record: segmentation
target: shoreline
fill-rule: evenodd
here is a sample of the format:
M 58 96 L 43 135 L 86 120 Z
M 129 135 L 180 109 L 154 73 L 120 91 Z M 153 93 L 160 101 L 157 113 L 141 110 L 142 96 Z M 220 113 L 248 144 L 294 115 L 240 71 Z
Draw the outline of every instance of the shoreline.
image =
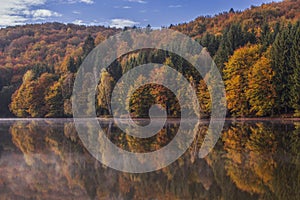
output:
M 294 117 L 289 118 L 273 117 L 258 117 L 252 118 L 244 117 L 242 118 L 225 118 L 225 121 L 241 121 L 239 122 L 248 121 L 300 121 L 300 118 L 298 117 L 292 118 Z M 50 120 L 48 121 L 55 120 L 64 120 L 73 121 L 75 118 L 0 118 L 0 121 L 19 121 L 24 120 L 22 121 L 39 120 Z M 97 118 L 77 118 L 79 120 L 85 120 L 94 119 L 107 121 L 114 120 L 112 119 L 123 121 L 130 120 L 130 118 L 121 118 L 103 117 L 99 117 Z M 133 121 L 137 121 L 150 120 L 150 118 L 132 118 Z M 181 120 L 181 118 L 168 118 L 167 121 L 176 121 Z M 184 120 L 197 120 L 197 118 L 184 118 Z M 203 121 L 208 121 L 211 119 L 209 118 L 204 118 L 199 120 Z M 157 117 L 159 118 L 151 118 L 155 120 L 160 120 L 165 118 L 161 118 Z M 213 120 L 222 120 L 218 118 L 217 118 L 213 118 Z

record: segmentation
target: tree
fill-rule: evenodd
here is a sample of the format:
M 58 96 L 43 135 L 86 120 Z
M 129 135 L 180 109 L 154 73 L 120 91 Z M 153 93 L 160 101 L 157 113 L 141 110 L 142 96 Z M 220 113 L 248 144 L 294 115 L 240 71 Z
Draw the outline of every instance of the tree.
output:
M 63 61 L 61 65 L 60 70 L 65 73 L 69 71 L 69 72 L 74 73 L 77 71 L 77 67 L 74 59 L 72 56 L 66 56 Z
M 272 38 L 272 33 L 268 24 L 269 23 L 264 23 L 261 28 L 261 30 L 259 40 L 260 44 L 262 44 L 263 48 L 269 48 L 267 47 L 271 44 L 272 40 L 271 42 Z
M 206 117 L 210 116 L 211 112 L 211 100 L 209 91 L 207 86 L 204 80 L 205 79 L 201 79 L 198 85 L 197 95 L 199 102 L 200 112 L 200 116 L 202 117 Z
M 214 35 L 207 33 L 201 38 L 200 43 L 203 47 L 207 47 L 208 51 L 212 57 L 216 54 L 216 50 L 217 51 L 219 46 L 219 42 L 218 38 Z
M 33 79 L 34 75 L 33 71 L 30 70 L 26 72 L 23 77 L 23 82 L 19 89 L 15 91 L 15 92 L 12 96 L 12 101 L 9 107 L 10 107 L 11 112 L 18 117 L 29 117 L 30 115 L 28 112 L 29 103 L 28 98 L 25 97 L 29 96 L 26 94 L 30 86 L 31 82 Z
M 84 58 L 95 48 L 95 44 L 94 39 L 90 34 L 85 40 L 84 42 L 83 49 L 83 58 Z
M 293 42 L 291 50 L 291 64 L 293 68 L 292 78 L 291 93 L 291 104 L 295 111 L 295 116 L 299 117 L 300 115 L 300 22 L 298 22 L 298 24 L 296 26 L 296 30 L 294 36 Z
M 219 47 L 214 58 L 214 60 L 217 66 L 220 71 L 223 71 L 224 65 L 228 60 L 228 58 L 230 54 L 229 48 L 228 48 L 223 39 L 222 39 Z
M 255 36 L 253 32 L 248 32 L 247 30 L 243 30 L 240 24 L 238 23 L 234 23 L 236 24 L 232 24 L 229 28 L 224 29 L 223 34 L 220 45 L 217 52 L 216 53 L 215 58 L 215 62 L 218 68 L 221 70 L 223 69 L 224 65 L 228 60 L 229 56 L 233 54 L 236 49 L 241 47 L 248 43 L 255 43 Z
M 33 81 L 31 87 L 29 87 L 28 92 L 28 100 L 29 104 L 28 111 L 30 113 L 31 117 L 44 117 L 47 112 L 47 108 L 45 102 L 45 96 L 50 86 L 52 85 L 56 78 L 55 75 L 47 73 L 43 73 L 37 80 L 38 81 Z
M 153 95 L 156 95 L 152 93 L 155 91 L 156 92 L 160 91 L 160 88 L 158 87 L 153 90 L 152 85 L 144 85 L 135 90 L 129 98 L 129 102 L 130 114 L 134 116 L 135 117 L 148 117 L 149 110 L 151 106 L 152 105 L 153 105 L 155 101 Z M 134 84 L 138 84 L 143 77 L 141 75 Z M 129 92 L 132 91 L 130 88 Z
M 60 82 L 55 82 L 49 89 L 49 90 L 46 96 L 45 97 L 46 104 L 48 111 L 45 117 L 63 117 L 64 113 L 64 103 L 63 99 L 61 86 Z
M 99 115 L 103 115 L 107 114 L 110 115 L 112 114 L 111 107 L 111 95 L 113 90 L 113 86 L 115 82 L 114 79 L 107 70 L 103 70 L 100 75 L 100 83 L 98 86 L 97 105 L 97 113 L 101 114 Z
M 132 115 L 135 117 L 146 117 L 147 115 L 147 111 L 148 111 L 150 107 L 149 105 L 150 103 L 148 98 L 150 93 L 149 88 L 144 86 L 140 87 L 135 90 L 133 89 L 140 85 L 144 82 L 145 78 L 143 75 L 140 75 L 129 88 L 126 100 L 126 108 L 128 108 L 131 115 Z M 145 102 L 145 100 L 147 101 L 149 102 Z
M 271 67 L 271 61 L 267 57 L 263 56 L 251 67 L 248 78 L 248 88 L 246 92 L 246 95 L 251 107 L 250 111 L 255 113 L 256 116 L 264 116 L 272 114 L 273 109 L 275 101 L 276 94 L 275 93 L 275 87 L 272 83 L 272 80 L 275 74 Z
M 55 80 L 55 76 L 53 74 L 45 73 L 40 76 L 36 81 L 34 78 L 34 73 L 30 70 L 26 72 L 23 78 L 23 82 L 19 89 L 13 94 L 12 98 L 12 102 L 10 106 L 11 111 L 18 117 L 44 117 L 47 111 L 47 107 L 46 107 L 44 98 L 48 88 L 50 87 Z
M 105 40 L 105 38 L 101 32 L 99 32 L 96 37 L 95 40 L 95 44 L 96 46 L 100 44 L 101 42 Z
M 69 72 L 64 74 L 60 77 L 59 81 L 61 84 L 62 91 L 62 95 L 64 100 L 69 99 L 70 99 L 73 91 L 73 87 L 75 79 L 75 75 L 76 74 L 72 73 Z
M 291 34 L 291 24 L 289 26 L 283 29 L 277 36 L 275 41 L 272 46 L 271 51 L 271 65 L 276 75 L 273 78 L 273 82 L 276 88 L 277 97 L 275 101 L 275 107 L 279 113 L 289 113 L 291 106 L 291 85 L 293 84 L 291 75 L 293 72 L 293 68 L 290 64 L 291 52 L 292 45 Z
M 226 64 L 223 72 L 225 80 L 226 92 L 227 103 L 229 111 L 235 116 L 246 116 L 250 114 L 250 107 L 246 93 L 248 86 L 248 76 L 250 68 L 255 64 L 259 57 L 260 45 L 248 46 L 250 45 L 237 49 Z

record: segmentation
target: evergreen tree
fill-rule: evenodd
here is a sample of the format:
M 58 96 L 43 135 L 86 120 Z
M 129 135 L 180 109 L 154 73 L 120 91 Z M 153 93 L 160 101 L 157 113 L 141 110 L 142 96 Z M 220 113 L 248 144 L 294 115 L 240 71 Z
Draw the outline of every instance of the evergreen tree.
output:
M 211 54 L 209 55 L 213 57 L 216 53 L 216 52 L 218 49 L 219 45 L 219 41 L 217 37 L 211 34 L 208 33 L 206 34 L 201 38 L 200 43 L 202 46 L 207 48 L 209 53 Z
M 259 41 L 261 45 L 262 43 L 262 47 L 266 49 L 271 43 L 272 35 L 270 34 L 272 34 L 269 26 L 268 23 L 264 23 L 261 28 L 260 36 Z
M 248 32 L 248 30 L 243 30 L 240 24 L 239 23 L 235 23 L 230 26 L 223 31 L 223 35 L 221 40 L 220 45 L 214 59 L 216 64 L 218 68 L 222 71 L 225 64 L 228 60 L 229 56 L 233 54 L 235 50 L 243 46 L 248 43 L 253 44 L 257 41 L 256 40 L 255 34 L 253 28 L 251 32 Z
M 83 47 L 83 58 L 85 58 L 95 47 L 95 43 L 94 38 L 90 35 L 85 39 Z
M 291 25 L 285 28 L 278 34 L 274 43 L 271 49 L 271 65 L 276 75 L 273 78 L 273 84 L 275 84 L 277 97 L 275 101 L 275 107 L 279 113 L 287 113 L 290 111 L 291 99 L 291 95 L 292 78 L 291 76 L 293 72 L 293 68 L 290 64 L 291 53 L 292 43 L 291 36 L 292 38 L 291 31 Z
M 223 71 L 224 65 L 228 60 L 228 58 L 230 54 L 229 48 L 225 41 L 222 39 L 219 47 L 217 52 L 216 53 L 214 60 L 216 64 L 216 65 L 220 71 Z
M 299 117 L 300 115 L 300 23 L 299 21 L 295 27 L 294 37 L 292 46 L 291 51 L 291 67 L 293 68 L 292 77 L 292 83 L 293 83 L 291 87 L 291 98 L 292 107 L 294 108 L 295 112 L 295 116 Z

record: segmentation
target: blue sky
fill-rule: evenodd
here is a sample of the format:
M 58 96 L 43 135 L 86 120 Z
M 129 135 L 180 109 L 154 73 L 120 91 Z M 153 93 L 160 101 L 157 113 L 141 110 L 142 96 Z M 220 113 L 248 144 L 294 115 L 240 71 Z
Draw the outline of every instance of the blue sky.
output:
M 117 27 L 131 26 L 134 25 L 144 27 L 149 24 L 153 27 L 169 26 L 171 24 L 176 24 L 190 21 L 201 15 L 213 15 L 233 8 L 236 10 L 243 10 L 253 5 L 259 5 L 270 2 L 272 0 L 0 0 L 0 27 L 30 23 L 52 22 L 54 21 L 66 23 L 70 23 L 90 25 L 101 25 Z

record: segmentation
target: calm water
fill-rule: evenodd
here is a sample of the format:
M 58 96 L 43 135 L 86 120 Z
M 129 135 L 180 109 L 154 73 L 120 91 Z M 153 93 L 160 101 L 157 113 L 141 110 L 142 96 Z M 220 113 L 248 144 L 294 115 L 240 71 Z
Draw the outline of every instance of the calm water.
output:
M 300 122 L 261 121 L 226 123 L 222 136 L 212 152 L 202 160 L 196 155 L 207 130 L 207 123 L 198 124 L 194 129 L 197 135 L 197 139 L 186 153 L 179 159 L 168 167 L 151 173 L 137 174 L 122 173 L 104 166 L 92 157 L 83 146 L 75 130 L 72 120 L 37 120 L 15 121 L 4 120 L 0 121 L 0 199 L 300 199 Z M 100 123 L 107 132 L 107 136 L 117 145 L 129 151 L 142 152 L 153 151 L 166 145 L 176 133 L 179 124 L 175 122 L 169 123 L 153 138 L 140 140 L 124 135 L 113 123 L 105 121 Z

